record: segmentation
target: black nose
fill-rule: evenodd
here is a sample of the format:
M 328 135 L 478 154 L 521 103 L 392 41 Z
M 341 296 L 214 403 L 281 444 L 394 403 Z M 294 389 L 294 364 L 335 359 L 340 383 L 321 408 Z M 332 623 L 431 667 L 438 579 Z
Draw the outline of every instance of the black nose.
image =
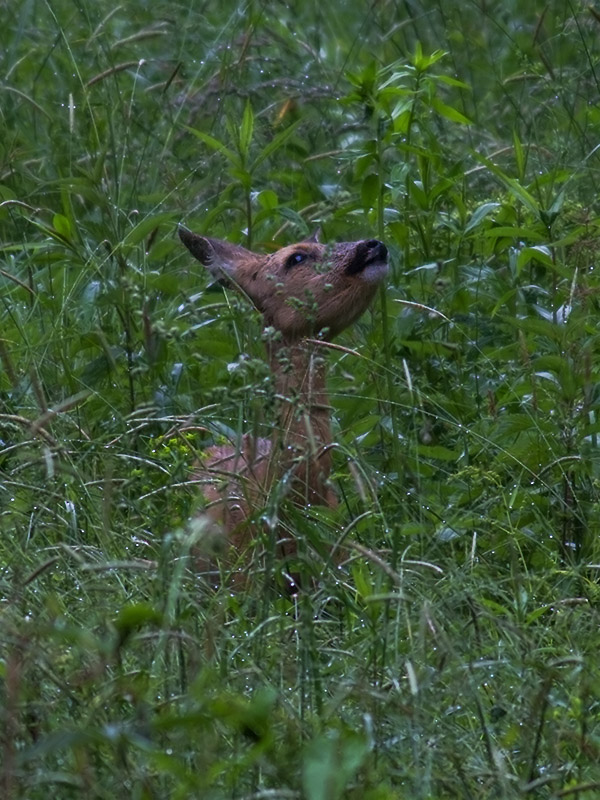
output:
M 346 273 L 350 275 L 360 273 L 368 266 L 375 263 L 383 263 L 387 262 L 388 252 L 387 247 L 377 239 L 360 241 L 352 245 L 352 256 L 345 269 Z
M 369 260 L 386 260 L 388 253 L 387 247 L 377 239 L 366 240 L 365 245 L 368 250 L 368 256 Z

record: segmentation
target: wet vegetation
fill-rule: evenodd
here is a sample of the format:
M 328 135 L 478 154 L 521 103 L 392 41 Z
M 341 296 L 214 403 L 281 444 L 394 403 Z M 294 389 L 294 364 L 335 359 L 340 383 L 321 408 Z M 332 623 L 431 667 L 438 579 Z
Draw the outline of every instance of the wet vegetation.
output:
M 599 144 L 600 8 L 582 2 L 436 1 L 174 3 L 3 0 L 0 47 L 0 794 L 5 798 L 228 798 L 396 800 L 563 798 L 589 800 L 600 795 L 600 491 Z M 259 315 L 236 293 L 213 286 L 174 235 L 177 224 L 264 251 L 301 239 L 320 225 L 326 242 L 378 237 L 390 247 L 391 279 L 372 310 L 329 352 L 337 509 L 294 509 L 281 484 L 256 515 L 265 528 L 243 563 L 248 583 L 241 593 L 212 588 L 194 569 L 192 554 L 205 533 L 202 496 L 190 470 L 207 445 L 249 431 L 270 435 L 274 418 Z M 278 521 L 301 543 L 297 564 L 283 564 L 271 556 Z M 304 590 L 292 598 L 281 589 L 290 567 L 304 576 Z M 340 569 L 327 554 L 334 541 L 345 555 Z

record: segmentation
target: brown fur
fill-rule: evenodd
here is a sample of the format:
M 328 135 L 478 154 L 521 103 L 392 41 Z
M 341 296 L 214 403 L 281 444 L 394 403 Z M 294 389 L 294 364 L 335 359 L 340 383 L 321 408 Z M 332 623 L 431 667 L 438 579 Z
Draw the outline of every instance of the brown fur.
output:
M 224 241 L 197 235 L 180 227 L 180 238 L 193 255 L 208 268 L 214 277 L 241 290 L 264 315 L 265 324 L 278 330 L 267 348 L 276 394 L 281 408 L 278 425 L 271 440 L 243 436 L 240 447 L 211 447 L 197 477 L 205 482 L 204 491 L 213 518 L 221 524 L 232 546 L 240 552 L 246 547 L 255 532 L 247 522 L 250 510 L 264 508 L 272 483 L 285 475 L 291 475 L 290 490 L 293 502 L 300 506 L 316 504 L 335 506 L 337 502 L 328 482 L 331 465 L 329 449 L 332 442 L 329 420 L 330 412 L 326 389 L 326 367 L 322 347 L 308 339 L 315 336 L 329 340 L 351 324 L 365 311 L 387 273 L 387 249 L 379 241 L 371 240 L 325 246 L 315 238 L 282 248 L 273 254 L 262 256 Z M 296 545 L 288 540 L 281 548 L 285 556 L 293 553 Z

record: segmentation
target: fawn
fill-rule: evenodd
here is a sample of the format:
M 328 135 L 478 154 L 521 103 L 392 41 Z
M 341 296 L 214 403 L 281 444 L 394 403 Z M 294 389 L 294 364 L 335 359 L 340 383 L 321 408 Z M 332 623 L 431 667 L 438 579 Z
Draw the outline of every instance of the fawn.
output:
M 263 508 L 273 482 L 286 477 L 293 503 L 303 507 L 313 504 L 336 506 L 337 499 L 328 482 L 331 466 L 330 410 L 326 389 L 326 368 L 322 345 L 311 336 L 328 341 L 354 322 L 367 308 L 388 271 L 388 251 L 384 244 L 374 239 L 326 246 L 318 242 L 318 236 L 280 249 L 271 255 L 260 255 L 228 242 L 195 234 L 180 226 L 179 237 L 191 253 L 221 282 L 235 287 L 248 297 L 263 315 L 265 324 L 271 327 L 267 345 L 269 362 L 274 381 L 275 396 L 280 405 L 278 424 L 270 439 L 243 436 L 237 446 L 215 446 L 208 448 L 196 476 L 205 483 L 204 492 L 210 516 L 219 523 L 231 546 L 241 552 L 253 537 L 254 531 L 248 520 L 252 510 Z M 280 553 L 285 557 L 295 554 L 296 542 L 288 539 L 279 542 Z

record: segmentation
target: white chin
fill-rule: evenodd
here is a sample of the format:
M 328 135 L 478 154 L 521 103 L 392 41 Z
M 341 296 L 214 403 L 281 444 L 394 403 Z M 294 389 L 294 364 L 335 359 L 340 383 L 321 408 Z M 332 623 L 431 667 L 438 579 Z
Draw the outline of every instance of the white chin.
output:
M 360 274 L 361 279 L 367 283 L 377 283 L 382 281 L 387 275 L 389 270 L 389 266 L 387 261 L 383 261 L 379 262 L 375 262 L 368 265 Z

